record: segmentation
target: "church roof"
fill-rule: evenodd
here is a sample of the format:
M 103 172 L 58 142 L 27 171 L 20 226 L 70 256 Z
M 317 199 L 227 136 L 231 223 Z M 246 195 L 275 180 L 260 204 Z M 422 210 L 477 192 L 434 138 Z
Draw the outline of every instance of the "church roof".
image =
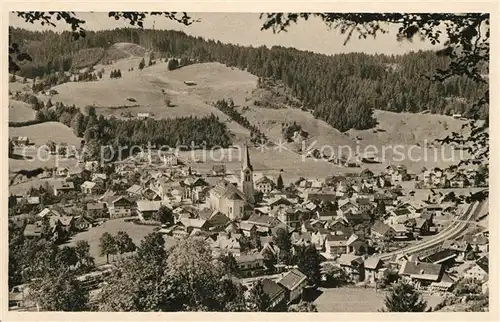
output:
M 248 169 L 250 169 L 252 172 L 253 170 L 253 168 L 251 164 L 250 159 L 248 148 L 248 145 L 245 144 L 244 151 L 242 168 L 243 170 Z
M 224 179 L 220 179 L 212 190 L 212 192 L 216 198 L 226 198 L 235 200 L 240 199 L 246 200 L 245 196 L 235 185 Z

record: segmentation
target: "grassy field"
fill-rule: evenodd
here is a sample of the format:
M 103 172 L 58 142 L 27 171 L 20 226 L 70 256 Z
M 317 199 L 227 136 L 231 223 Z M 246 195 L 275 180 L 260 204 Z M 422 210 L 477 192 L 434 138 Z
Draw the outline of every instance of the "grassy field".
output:
M 119 231 L 123 231 L 127 232 L 137 246 L 139 246 L 142 239 L 151 232 L 153 232 L 154 226 L 138 225 L 129 222 L 125 222 L 124 219 L 113 219 L 105 222 L 99 226 L 90 228 L 88 231 L 82 232 L 72 237 L 70 241 L 63 245 L 74 246 L 78 240 L 86 240 L 90 245 L 90 253 L 95 259 L 96 265 L 105 264 L 106 262 L 106 257 L 100 255 L 99 240 L 103 233 L 107 232 L 115 236 Z M 166 242 L 166 248 L 175 245 L 175 239 L 169 237 Z
M 77 161 L 73 159 L 62 160 L 56 156 L 49 155 L 46 151 L 39 149 L 40 146 L 44 145 L 50 140 L 55 142 L 56 144 L 65 143 L 70 147 L 74 146 L 78 148 L 80 145 L 80 139 L 75 136 L 72 129 L 59 122 L 46 122 L 44 123 L 21 127 L 9 128 L 9 137 L 20 136 L 27 136 L 34 145 L 24 148 L 16 148 L 14 152 L 18 157 L 9 159 L 9 172 L 16 171 L 22 169 L 35 169 L 41 167 L 67 166 L 76 165 Z
M 34 120 L 36 112 L 32 109 L 30 105 L 24 102 L 15 100 L 9 99 L 9 122 L 18 122 Z
M 382 308 L 385 295 L 385 293 L 380 291 L 378 292 L 371 288 L 332 288 L 326 289 L 322 288 L 319 290 L 323 293 L 314 301 L 319 312 L 377 312 Z M 437 295 L 428 295 L 424 295 L 424 299 L 428 301 L 428 306 L 433 307 L 439 303 L 443 299 Z

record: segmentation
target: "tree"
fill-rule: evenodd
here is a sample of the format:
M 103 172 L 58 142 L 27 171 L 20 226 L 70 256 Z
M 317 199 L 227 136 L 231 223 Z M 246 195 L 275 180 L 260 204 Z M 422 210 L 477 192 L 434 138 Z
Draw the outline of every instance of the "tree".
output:
M 114 238 L 110 233 L 106 232 L 101 236 L 100 240 L 99 248 L 100 246 L 100 255 L 102 256 L 106 255 L 106 261 L 109 265 L 109 255 L 115 255 L 117 252 L 117 247 L 115 238 Z
M 56 256 L 56 262 L 62 266 L 63 267 L 68 268 L 77 264 L 78 262 L 78 258 L 75 249 L 72 247 L 64 246 L 64 247 L 60 249 Z
M 48 149 L 49 147 L 49 152 L 52 154 L 56 153 L 56 151 L 57 147 L 55 142 L 53 141 L 49 141 L 47 144 Z
M 122 255 L 125 253 L 132 252 L 136 250 L 136 246 L 133 242 L 132 238 L 125 232 L 123 231 L 119 231 L 116 237 L 115 237 L 117 249 L 119 254 Z
M 277 189 L 280 191 L 282 191 L 284 187 L 283 180 L 281 175 L 280 173 L 277 179 Z
M 59 274 L 47 275 L 40 280 L 37 280 L 30 285 L 29 296 L 38 306 L 41 311 L 85 311 L 88 307 L 88 292 L 83 289 L 73 275 L 67 271 Z
M 180 298 L 177 297 L 179 285 L 175 285 L 173 281 L 167 279 L 165 273 L 164 262 L 148 261 L 144 260 L 136 255 L 132 255 L 132 257 L 125 259 L 112 273 L 110 277 L 106 279 L 106 282 L 99 297 L 99 311 L 112 312 L 129 312 L 133 311 L 146 312 L 176 311 L 181 308 Z
M 321 267 L 320 265 L 321 261 L 319 253 L 316 249 L 314 245 L 309 245 L 298 248 L 297 253 L 297 263 L 299 270 L 303 272 L 307 276 L 309 284 L 318 286 L 321 280 Z
M 64 155 L 68 153 L 68 148 L 65 142 L 62 142 L 58 147 L 58 151 L 56 152 L 60 155 Z
M 394 284 L 392 288 L 385 298 L 384 301 L 385 308 L 383 308 L 383 311 L 390 312 L 424 312 L 427 306 L 427 302 L 423 298 L 421 293 L 415 289 L 413 285 L 403 280 L 398 283 Z
M 52 103 L 50 98 L 49 98 L 45 105 L 46 108 L 49 108 L 53 106 L 53 103 Z
M 316 305 L 314 303 L 303 301 L 299 302 L 301 303 L 290 305 L 288 308 L 288 312 L 318 312 Z
M 220 282 L 222 278 L 226 273 L 221 262 L 213 259 L 211 248 L 204 239 L 196 237 L 192 237 L 181 241 L 172 248 L 166 262 L 166 272 L 168 279 L 178 285 L 184 285 L 178 295 L 183 299 L 183 306 L 185 310 L 221 311 L 226 303 L 221 303 L 217 300 L 220 299 L 221 286 Z
M 151 262 L 155 262 L 160 263 L 165 261 L 166 256 L 165 245 L 165 241 L 160 233 L 154 232 L 149 234 L 141 241 L 140 245 L 137 250 L 138 257 L 142 260 Z
M 77 258 L 78 264 L 81 266 L 85 266 L 90 267 L 94 266 L 94 259 L 90 254 L 90 246 L 87 240 L 80 240 L 78 242 L 77 240 L 75 247 L 75 251 Z
M 156 221 L 158 221 L 163 224 L 173 224 L 174 220 L 172 209 L 164 205 L 160 207 L 158 211 L 153 214 L 152 219 Z
M 282 228 L 278 228 L 276 231 L 276 236 L 274 237 L 274 241 L 280 250 L 278 260 L 283 263 L 288 264 L 290 259 L 291 253 L 291 242 L 290 237 L 286 229 Z
M 248 302 L 249 302 L 249 310 L 257 312 L 264 312 L 268 311 L 271 303 L 271 299 L 264 290 L 264 286 L 262 281 L 258 280 L 253 286 L 250 291 Z
M 168 65 L 167 66 L 168 70 L 173 70 L 178 68 L 179 67 L 179 63 L 177 59 L 173 58 L 168 61 Z
M 145 67 L 145 61 L 143 57 L 140 62 L 138 68 L 139 66 L 140 71 L 141 70 Z
M 220 256 L 219 259 L 223 265 L 223 269 L 227 274 L 235 276 L 238 276 L 238 269 L 236 261 L 234 257 L 231 253 L 227 253 Z
M 471 278 L 461 278 L 457 283 L 454 288 L 453 292 L 456 296 L 460 296 L 474 294 L 480 294 L 482 290 L 481 285 L 479 282 Z
M 321 269 L 321 273 L 326 277 L 326 283 L 330 286 L 340 286 L 348 282 L 348 278 L 345 272 L 342 268 L 328 262 L 326 263 L 325 263 Z

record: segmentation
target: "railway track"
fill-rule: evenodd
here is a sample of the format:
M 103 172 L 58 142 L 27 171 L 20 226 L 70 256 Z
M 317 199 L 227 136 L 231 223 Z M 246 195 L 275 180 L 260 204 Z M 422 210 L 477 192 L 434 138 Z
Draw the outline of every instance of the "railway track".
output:
M 479 202 L 475 202 L 468 205 L 460 216 L 449 226 L 439 233 L 434 236 L 434 238 L 424 241 L 415 245 L 412 245 L 403 249 L 378 256 L 381 260 L 387 260 L 396 255 L 409 255 L 421 252 L 438 246 L 445 240 L 454 239 L 460 236 L 468 227 L 469 223 L 476 215 L 478 210 L 482 210 L 482 203 L 487 202 L 487 200 Z

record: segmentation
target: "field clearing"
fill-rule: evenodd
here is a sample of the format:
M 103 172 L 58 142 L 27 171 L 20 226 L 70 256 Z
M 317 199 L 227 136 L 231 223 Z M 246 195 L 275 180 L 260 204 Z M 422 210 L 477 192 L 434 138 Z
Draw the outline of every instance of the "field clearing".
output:
M 55 155 L 49 155 L 47 151 L 40 149 L 40 146 L 44 145 L 51 140 L 58 144 L 65 143 L 70 147 L 80 148 L 80 139 L 75 136 L 72 129 L 59 122 L 47 122 L 43 123 L 21 127 L 15 127 L 9 128 L 9 137 L 20 136 L 27 136 L 30 141 L 35 145 L 22 148 L 16 148 L 13 152 L 19 156 L 16 158 L 9 158 L 9 172 L 17 171 L 23 169 L 30 170 L 42 167 L 69 166 L 73 166 L 77 165 L 76 159 L 70 159 L 63 157 L 59 157 Z
M 80 240 L 86 240 L 90 245 L 90 255 L 94 257 L 96 265 L 106 264 L 106 256 L 100 256 L 99 240 L 103 233 L 107 232 L 115 236 L 119 231 L 123 231 L 127 232 L 137 246 L 139 246 L 142 239 L 147 235 L 153 232 L 155 226 L 139 225 L 129 222 L 125 222 L 124 219 L 114 219 L 112 220 L 108 220 L 99 226 L 90 228 L 89 230 L 79 233 L 72 237 L 69 243 L 63 245 L 72 246 L 76 245 L 76 242 Z M 167 248 L 175 244 L 175 239 L 168 237 L 166 243 Z M 110 255 L 110 262 L 112 258 Z
M 341 288 L 328 288 L 330 289 L 320 288 L 323 293 L 313 302 L 317 305 L 318 312 L 377 312 L 384 306 L 383 302 L 386 293 L 381 291 L 377 292 L 371 288 L 354 288 L 345 287 Z M 442 296 L 425 294 L 423 296 L 428 303 L 428 307 L 433 307 L 441 302 Z
M 9 128 L 9 137 L 18 136 L 27 136 L 31 142 L 38 146 L 46 144 L 50 140 L 54 141 L 56 144 L 65 142 L 69 146 L 79 146 L 81 140 L 74 134 L 72 129 L 61 123 L 57 122 L 46 122 L 44 123 L 21 127 L 13 127 Z
M 424 145 L 425 141 L 429 143 L 438 138 L 443 138 L 452 132 L 461 132 L 461 127 L 465 121 L 444 115 L 432 114 L 406 113 L 397 113 L 380 110 L 374 110 L 374 116 L 378 122 L 375 134 L 374 129 L 362 130 L 348 130 L 349 135 L 354 138 L 359 137 L 361 140 L 361 145 L 373 145 L 378 146 L 396 144 L 412 145 L 419 144 Z
M 9 122 L 18 122 L 34 120 L 36 115 L 36 111 L 32 109 L 30 105 L 27 103 L 20 101 L 9 99 Z
M 22 82 L 22 78 L 17 76 L 16 77 L 17 81 L 15 82 L 10 82 L 10 73 L 9 75 L 9 83 L 8 88 L 11 93 L 20 92 L 26 92 L 31 93 L 32 91 L 31 87 L 32 81 L 31 79 L 27 79 L 27 81 L 24 85 Z
M 428 168 L 436 166 L 444 167 L 448 164 L 453 164 L 453 161 L 447 162 L 440 160 L 431 158 L 427 160 L 417 161 L 412 161 L 408 159 L 398 162 L 391 162 L 391 158 L 387 157 L 384 162 L 377 164 L 363 164 L 357 168 L 350 168 L 338 166 L 323 160 L 318 160 L 311 158 L 306 158 L 299 154 L 290 150 L 284 149 L 280 150 L 276 147 L 272 147 L 262 150 L 251 146 L 249 149 L 251 161 L 255 172 L 261 172 L 266 175 L 276 178 L 282 169 L 283 171 L 282 175 L 285 185 L 301 177 L 323 180 L 326 176 L 350 173 L 358 173 L 365 168 L 369 169 L 375 173 L 382 173 L 389 164 L 403 164 L 407 166 L 410 173 L 419 173 L 424 166 Z M 218 149 L 220 150 L 208 151 L 199 150 L 193 151 L 179 152 L 179 156 L 189 162 L 192 169 L 202 173 L 210 171 L 214 165 L 225 164 L 228 171 L 236 171 L 238 174 L 241 166 L 241 158 L 239 149 Z M 424 159 L 424 152 L 420 150 L 420 157 Z M 201 163 L 192 162 L 195 160 L 205 161 Z M 415 150 L 413 154 L 418 155 L 419 150 Z

